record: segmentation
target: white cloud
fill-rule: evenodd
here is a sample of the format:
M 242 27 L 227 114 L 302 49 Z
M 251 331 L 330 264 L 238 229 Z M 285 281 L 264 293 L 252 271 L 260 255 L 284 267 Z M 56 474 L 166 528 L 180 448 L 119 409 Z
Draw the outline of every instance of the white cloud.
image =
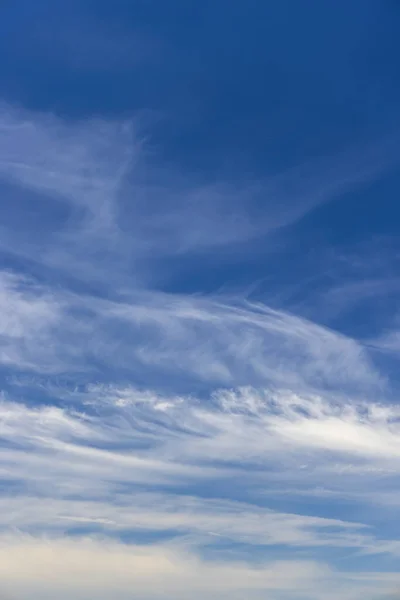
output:
M 334 599 L 339 593 L 341 598 L 352 600 L 360 597 L 371 598 L 391 592 L 398 587 L 398 574 L 389 572 L 382 574 L 373 572 L 365 573 L 340 572 L 332 570 L 325 563 L 303 560 L 272 561 L 260 564 L 256 569 L 244 563 L 205 562 L 192 555 L 182 554 L 164 546 L 155 548 L 147 546 L 127 546 L 89 538 L 73 540 L 21 538 L 5 538 L 1 540 L 4 549 L 1 553 L 4 589 L 13 593 L 28 594 L 29 598 L 50 598 L 56 596 L 62 599 L 72 596 L 84 600 L 94 597 L 127 599 L 131 597 L 132 589 L 142 597 L 154 600 L 161 598 L 202 598 L 205 594 L 214 600 L 245 597 L 257 600 L 267 596 L 272 599 L 291 598 Z
M 205 596 L 216 599 L 228 597 L 242 598 L 244 593 L 251 598 L 260 598 L 266 593 L 292 592 L 301 597 L 304 593 L 316 598 L 313 588 L 322 586 L 335 577 L 328 567 L 311 561 L 276 561 L 254 568 L 238 563 L 203 562 L 194 556 L 180 554 L 166 546 L 132 546 L 92 539 L 40 539 L 21 537 L 3 537 L 0 541 L 0 573 L 3 589 L 13 594 L 29 595 L 29 598 L 50 598 L 56 596 L 61 599 L 73 597 L 85 600 L 91 598 L 130 598 L 133 590 L 143 598 L 200 598 Z
M 334 593 L 349 599 L 395 582 L 392 576 L 339 573 L 322 562 L 337 548 L 360 553 L 400 555 L 399 542 L 376 531 L 371 511 L 357 519 L 326 518 L 330 506 L 321 501 L 317 517 L 312 507 L 296 510 L 268 505 L 272 494 L 290 488 L 293 500 L 319 489 L 354 499 L 358 507 L 365 507 L 358 486 L 375 485 L 383 475 L 395 478 L 400 470 L 400 411 L 383 401 L 387 385 L 362 343 L 288 312 L 222 295 L 204 297 L 162 293 L 143 284 L 158 277 L 157 267 L 172 257 L 238 249 L 242 243 L 289 226 L 314 207 L 375 176 L 390 165 L 377 158 L 382 146 L 293 170 L 260 183 L 196 182 L 163 170 L 148 154 L 133 125 L 94 120 L 89 123 L 68 122 L 3 105 L 0 115 L 0 176 L 13 194 L 14 218 L 5 210 L 0 245 L 7 255 L 35 265 L 36 280 L 8 270 L 0 272 L 0 365 L 8 375 L 31 374 L 31 381 L 18 387 L 7 381 L 15 396 L 4 394 L 0 406 L 0 480 L 15 491 L 0 496 L 0 575 L 6 591 L 25 597 L 129 598 L 132 589 L 149 600 L 161 597 L 260 598 L 332 598 Z M 270 553 L 284 547 L 286 560 L 236 562 L 234 548 L 243 544 Z M 117 538 L 142 532 L 175 537 L 173 542 L 123 545 Z M 227 540 L 231 545 L 224 562 L 199 559 L 199 549 L 218 548 Z M 39 230 L 22 221 L 22 205 L 34 204 Z M 74 538 L 74 529 L 86 527 L 104 537 Z M 59 373 L 75 383 L 70 388 L 51 377 Z M 256 206 L 265 197 L 268 206 L 261 219 Z M 47 210 L 49 206 L 63 207 L 55 221 Z M 317 548 L 321 562 L 306 560 Z
M 216 379 L 228 384 L 246 381 L 273 382 L 279 385 L 301 386 L 312 381 L 314 385 L 338 385 L 354 387 L 377 385 L 383 383 L 369 361 L 366 352 L 357 342 L 299 317 L 261 305 L 237 303 L 215 299 L 183 298 L 154 294 L 143 298 L 142 303 L 108 305 L 105 315 L 122 320 L 135 331 L 139 328 L 147 333 L 138 353 L 138 358 L 145 363 L 171 369 L 176 363 L 183 369 L 209 379 Z
M 301 318 L 264 306 L 235 301 L 231 298 L 210 298 L 188 297 L 151 292 L 139 292 L 116 301 L 104 300 L 94 296 L 73 294 L 59 287 L 54 289 L 8 272 L 0 272 L 0 300 L 1 306 L 0 327 L 3 343 L 0 361 L 4 364 L 38 372 L 66 372 L 93 371 L 95 364 L 106 365 L 118 379 L 121 369 L 130 370 L 133 375 L 140 368 L 152 378 L 179 375 L 182 380 L 208 382 L 209 386 L 254 384 L 285 386 L 293 389 L 340 388 L 355 393 L 383 389 L 384 382 L 373 366 L 365 349 L 355 341 Z
M 400 469 L 398 411 L 377 405 L 339 405 L 319 397 L 310 398 L 284 394 L 260 394 L 251 390 L 219 394 L 208 406 L 189 398 L 168 399 L 128 390 L 101 389 L 97 387 L 88 391 L 89 405 L 82 396 L 78 411 L 45 406 L 31 408 L 3 400 L 0 412 L 0 433 L 4 445 L 0 450 L 1 467 L 0 478 L 14 481 L 23 495 L 18 499 L 3 498 L 0 503 L 1 512 L 0 525 L 47 530 L 53 528 L 67 532 L 72 522 L 95 523 L 114 535 L 133 528 L 158 532 L 176 530 L 181 535 L 191 534 L 198 543 L 214 534 L 233 541 L 267 546 L 284 545 L 291 547 L 348 547 L 374 553 L 388 552 L 398 554 L 400 547 L 396 541 L 378 539 L 361 524 L 273 510 L 258 505 L 255 500 L 261 491 L 284 483 L 292 485 L 292 495 L 301 494 L 301 485 L 322 485 L 330 477 L 338 489 L 347 492 L 347 467 L 354 464 L 353 480 L 359 476 L 358 465 Z M 201 483 L 206 488 L 224 480 L 234 499 L 238 480 L 247 490 L 249 501 L 215 500 L 189 495 L 190 486 Z M 160 486 L 171 491 L 148 492 L 142 485 Z M 367 471 L 369 484 L 381 474 Z M 344 472 L 332 473 L 332 465 L 341 466 Z
M 376 338 L 369 341 L 370 345 L 375 348 L 389 354 L 398 355 L 400 348 L 400 330 L 397 329 L 397 322 L 396 326 Z
M 138 546 L 87 538 L 70 540 L 55 538 L 38 538 L 23 536 L 3 536 L 0 540 L 0 571 L 3 591 L 23 597 L 36 598 L 58 598 L 66 600 L 72 596 L 81 600 L 111 597 L 126 600 L 132 596 L 132 590 L 142 598 L 154 600 L 161 598 L 203 598 L 205 593 L 211 599 L 240 598 L 262 599 L 267 594 L 270 599 L 293 598 L 332 599 L 338 595 L 349 600 L 360 596 L 372 598 L 374 593 L 382 593 L 393 589 L 399 578 L 395 573 L 380 574 L 370 573 L 364 575 L 348 572 L 334 572 L 325 563 L 303 560 L 269 561 L 254 568 L 242 562 L 202 561 L 194 555 L 180 553 L 167 545 L 153 546 Z
M 93 214 L 100 215 L 105 205 L 114 201 L 120 180 L 128 161 L 133 160 L 137 150 L 131 128 L 128 123 L 116 123 L 99 120 L 84 122 L 66 122 L 49 115 L 15 109 L 3 104 L 0 114 L 0 171 L 3 177 L 20 185 L 40 191 L 45 194 L 54 194 L 54 201 L 67 200 L 78 206 L 89 208 Z
M 36 213 L 45 201 L 47 207 L 41 222 L 45 230 L 39 235 L 22 227 L 23 222 L 7 227 L 4 214 L 0 243 L 4 251 L 36 262 L 45 268 L 60 269 L 81 280 L 95 280 L 103 285 L 126 285 L 133 274 L 140 281 L 160 277 L 159 263 L 170 257 L 225 248 L 243 250 L 242 243 L 276 231 L 294 223 L 313 208 L 338 196 L 350 187 L 364 183 L 392 166 L 384 150 L 396 141 L 384 140 L 333 158 L 302 166 L 258 182 L 208 182 L 191 180 L 162 166 L 152 152 L 148 151 L 136 124 L 96 119 L 86 122 L 69 121 L 12 107 L 3 103 L 0 113 L 0 175 L 5 182 L 16 186 L 10 205 L 20 207 L 20 215 L 27 214 L 22 205 L 33 202 Z M 57 204 L 63 204 L 66 212 L 54 231 L 54 223 L 47 217 L 49 200 Z M 28 191 L 35 191 L 36 197 L 29 196 Z
M 103 496 L 100 500 L 91 500 L 89 490 L 82 490 L 82 498 L 66 500 L 56 490 L 52 493 L 49 485 L 46 496 L 42 495 L 23 495 L 15 497 L 3 496 L 0 500 L 1 511 L 0 526 L 3 530 L 16 527 L 24 532 L 51 531 L 67 534 L 76 526 L 93 526 L 107 536 L 117 538 L 128 531 L 133 538 L 140 533 L 166 534 L 173 538 L 175 547 L 189 547 L 196 549 L 206 543 L 210 545 L 217 542 L 212 536 L 234 543 L 250 544 L 254 547 L 285 546 L 291 549 L 304 548 L 344 547 L 378 552 L 382 544 L 393 543 L 392 553 L 398 554 L 400 550 L 398 543 L 377 541 L 363 524 L 282 512 L 260 507 L 254 504 L 229 500 L 216 500 L 163 492 L 152 493 L 138 491 L 132 496 L 118 495 Z
M 0 362 L 4 365 L 13 366 L 15 365 L 22 369 L 32 369 L 46 372 L 53 369 L 59 362 L 57 358 L 58 350 L 55 352 L 48 344 L 52 329 L 57 325 L 63 314 L 63 307 L 49 290 L 45 290 L 33 282 L 9 272 L 0 272 L 0 337 L 1 341 Z

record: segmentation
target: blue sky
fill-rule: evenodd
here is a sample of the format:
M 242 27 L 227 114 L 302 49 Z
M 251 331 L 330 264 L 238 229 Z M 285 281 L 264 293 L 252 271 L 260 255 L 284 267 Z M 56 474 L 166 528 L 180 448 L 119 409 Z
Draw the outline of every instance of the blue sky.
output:
M 400 441 L 399 369 L 400 89 L 400 4 L 394 0 L 169 1 L 153 0 L 14 1 L 4 3 L 0 25 L 0 481 L 0 590 L 9 598 L 112 599 L 279 600 L 384 598 L 399 591 Z

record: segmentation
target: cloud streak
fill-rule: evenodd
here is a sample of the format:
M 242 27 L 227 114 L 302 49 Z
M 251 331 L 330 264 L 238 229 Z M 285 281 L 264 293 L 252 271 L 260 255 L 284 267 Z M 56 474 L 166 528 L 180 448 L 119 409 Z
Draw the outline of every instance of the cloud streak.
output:
M 219 253 L 226 249 L 243 251 L 243 244 L 260 239 L 293 224 L 317 206 L 331 201 L 355 186 L 365 184 L 393 165 L 387 157 L 395 154 L 387 151 L 397 144 L 396 136 L 332 159 L 294 168 L 288 172 L 271 176 L 264 181 L 211 182 L 191 180 L 176 171 L 167 170 L 151 152 L 150 142 L 145 143 L 145 135 L 140 132 L 140 123 L 97 120 L 85 122 L 66 122 L 54 116 L 29 112 L 3 104 L 0 113 L 0 175 L 12 194 L 12 202 L 24 210 L 27 204 L 43 212 L 42 224 L 48 218 L 49 226 L 43 229 L 40 236 L 21 227 L 22 222 L 7 228 L 8 213 L 4 214 L 1 241 L 3 251 L 34 261 L 47 268 L 59 269 L 83 280 L 90 278 L 104 284 L 108 275 L 112 284 L 126 285 L 135 272 L 138 281 L 153 279 L 165 259 L 187 255 L 194 256 L 204 253 Z M 64 212 L 58 218 L 58 226 L 54 230 L 54 216 L 50 225 L 49 215 L 62 208 Z
M 167 397 L 130 388 L 102 387 L 98 385 L 79 391 L 58 388 L 64 407 L 45 404 L 31 407 L 3 399 L 0 409 L 1 465 L 0 478 L 13 484 L 14 495 L 3 494 L 0 500 L 1 562 L 3 588 L 15 594 L 30 593 L 33 598 L 59 590 L 85 598 L 98 592 L 106 597 L 114 590 L 118 597 L 127 598 L 132 585 L 145 597 L 158 598 L 163 594 L 208 594 L 216 598 L 245 592 L 257 598 L 268 592 L 274 597 L 331 597 L 332 586 L 347 598 L 392 588 L 396 581 L 395 575 L 341 573 L 322 563 L 306 560 L 296 553 L 310 549 L 346 548 L 350 554 L 399 555 L 400 549 L 397 539 L 379 538 L 373 528 L 367 524 L 270 509 L 259 493 L 292 484 L 291 496 L 300 498 L 305 485 L 325 485 L 328 476 L 342 495 L 348 492 L 348 467 L 353 481 L 373 485 L 383 472 L 398 471 L 399 414 L 396 408 L 373 404 L 346 404 L 320 397 L 244 390 L 215 393 L 208 404 L 191 397 Z M 210 561 L 200 557 L 205 547 L 221 553 L 220 544 L 228 542 L 235 545 L 248 544 L 262 553 L 256 567 L 249 558 L 235 558 L 235 546 L 231 549 L 232 557 Z M 225 490 L 239 481 L 249 494 L 245 502 L 192 493 L 200 482 L 203 489 L 225 480 Z M 262 557 L 267 548 L 288 548 L 285 561 Z M 94 575 L 102 564 L 104 582 Z M 121 536 L 130 536 L 130 543 L 120 543 Z M 139 541 L 144 535 L 150 538 L 146 544 Z
M 89 295 L 78 295 L 62 289 L 54 290 L 42 284 L 8 272 L 0 273 L 2 313 L 1 329 L 4 342 L 2 358 L 3 364 L 39 372 L 96 371 L 101 363 L 116 373 L 129 369 L 133 373 L 141 368 L 143 376 L 166 378 L 179 375 L 182 381 L 207 382 L 212 385 L 243 385 L 248 383 L 307 388 L 339 387 L 359 392 L 368 388 L 383 389 L 385 381 L 374 368 L 366 349 L 356 341 L 296 316 L 261 305 L 220 297 L 189 297 L 152 292 L 137 292 L 119 300 L 112 301 Z
M 0 410 L 2 478 L 13 480 L 22 493 L 21 501 L 16 500 L 11 511 L 5 509 L 11 501 L 4 498 L 3 527 L 14 522 L 27 527 L 50 525 L 68 528 L 63 519 L 104 523 L 109 530 L 139 529 L 197 534 L 201 537 L 211 532 L 238 542 L 266 545 L 286 544 L 290 546 L 350 546 L 378 553 L 390 547 L 385 541 L 379 541 L 360 524 L 331 519 L 277 512 L 259 505 L 257 500 L 260 490 L 298 482 L 300 494 L 305 477 L 307 485 L 322 486 L 328 475 L 336 486 L 346 492 L 348 471 L 362 482 L 366 474 L 370 484 L 374 479 L 399 468 L 399 415 L 397 409 L 374 405 L 341 405 L 319 397 L 310 398 L 274 393 L 259 394 L 253 390 L 220 393 L 207 408 L 193 398 L 164 398 L 131 390 L 91 389 L 74 410 L 46 406 L 29 408 L 4 400 Z M 248 491 L 248 501 L 244 503 L 191 497 L 189 492 L 196 483 L 207 485 L 223 481 L 227 489 L 240 479 Z M 142 485 L 156 486 L 161 491 L 148 494 Z M 392 541 L 390 551 L 397 553 L 400 547 Z M 76 394 L 71 393 L 70 400 L 77 402 Z M 79 500 L 71 499 L 79 489 Z M 135 490 L 133 505 L 130 490 Z M 65 494 L 73 496 L 66 502 Z

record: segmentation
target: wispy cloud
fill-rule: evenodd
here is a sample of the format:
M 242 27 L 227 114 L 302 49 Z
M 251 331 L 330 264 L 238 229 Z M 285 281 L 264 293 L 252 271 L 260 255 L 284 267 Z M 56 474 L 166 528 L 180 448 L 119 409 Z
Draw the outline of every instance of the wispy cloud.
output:
M 167 398 L 130 389 L 102 389 L 96 386 L 83 393 L 65 391 L 64 402 L 67 397 L 76 407 L 74 411 L 45 405 L 31 408 L 4 400 L 0 412 L 1 435 L 5 445 L 1 450 L 2 478 L 13 480 L 22 494 L 21 500 L 2 499 L 2 527 L 16 525 L 29 529 L 46 526 L 68 531 L 69 521 L 103 524 L 107 532 L 137 529 L 197 534 L 200 540 L 210 532 L 234 541 L 259 545 L 318 546 L 347 546 L 371 552 L 400 552 L 396 541 L 379 541 L 360 524 L 332 519 L 278 512 L 258 505 L 256 500 L 260 489 L 298 483 L 299 494 L 304 483 L 322 486 L 329 475 L 336 487 L 346 493 L 348 468 L 353 478 L 367 475 L 370 483 L 382 473 L 398 469 L 400 440 L 398 410 L 375 404 L 345 405 L 318 397 L 308 397 L 243 390 L 237 393 L 219 392 L 208 405 L 191 398 Z M 229 489 L 239 478 L 246 487 L 249 501 L 216 500 L 191 496 L 187 492 L 199 481 L 206 486 L 222 479 Z M 170 491 L 147 492 L 142 485 L 167 487 Z M 14 509 L 6 510 L 11 501 Z M 132 504 L 131 489 L 135 492 Z
M 1 243 L 3 250 L 53 268 L 62 269 L 82 279 L 94 278 L 105 283 L 107 271 L 110 282 L 122 284 L 121 276 L 126 274 L 153 278 L 157 263 L 170 257 L 226 248 L 240 247 L 244 242 L 264 236 L 292 224 L 318 205 L 331 201 L 353 186 L 363 184 L 393 165 L 381 148 L 397 144 L 395 137 L 340 156 L 322 160 L 268 178 L 264 181 L 200 181 L 166 169 L 154 155 L 140 130 L 139 123 L 98 120 L 86 122 L 68 122 L 52 116 L 32 113 L 3 104 L 0 114 L 0 173 L 4 181 L 13 186 L 13 206 L 25 207 L 34 202 L 34 212 L 43 211 L 42 221 L 49 221 L 38 237 L 32 229 L 28 232 L 23 218 L 10 229 L 7 225 L 8 211 L 4 214 Z M 54 230 L 54 219 L 49 219 L 50 199 L 54 206 L 63 203 L 65 211 Z
M 373 527 L 360 523 L 273 509 L 260 502 L 260 490 L 296 483 L 296 472 L 302 475 L 290 495 L 300 497 L 303 486 L 325 484 L 328 474 L 344 498 L 348 488 L 346 468 L 353 465 L 353 482 L 366 474 L 357 467 L 367 466 L 398 470 L 399 454 L 398 410 L 376 404 L 345 404 L 324 398 L 249 390 L 218 392 L 209 403 L 190 397 L 167 397 L 130 388 L 94 386 L 80 391 L 59 388 L 64 407 L 45 404 L 31 407 L 3 399 L 0 409 L 1 465 L 0 477 L 13 486 L 14 495 L 3 494 L 0 500 L 1 555 L 2 582 L 6 591 L 40 597 L 45 585 L 47 593 L 76 594 L 82 598 L 98 592 L 106 598 L 112 588 L 119 598 L 127 598 L 133 585 L 145 597 L 207 594 L 216 598 L 245 593 L 258 598 L 267 593 L 293 597 L 331 598 L 339 589 L 346 599 L 392 589 L 397 580 L 394 574 L 338 572 L 322 561 L 329 548 L 347 548 L 346 553 L 400 554 L 398 540 L 378 538 Z M 241 481 L 249 496 L 246 501 L 235 500 L 234 486 L 227 500 L 203 492 L 223 478 L 227 489 Z M 232 543 L 230 560 L 200 558 L 204 548 L 218 548 L 221 542 Z M 234 554 L 237 544 L 248 544 L 261 552 L 257 565 Z M 278 561 L 264 556 L 266 548 L 287 548 L 287 558 Z M 322 563 L 304 558 L 304 550 L 318 547 Z M 379 479 L 380 472 L 369 469 L 369 486 Z M 120 543 L 121 536 L 130 536 L 129 544 Z M 201 481 L 203 493 L 192 493 Z M 332 472 L 332 464 L 343 468 Z M 138 540 L 148 535 L 146 544 Z M 104 581 L 95 575 L 101 571 Z M 358 505 L 366 507 L 361 497 Z
M 221 293 L 191 295 L 158 289 L 161 269 L 173 260 L 217 261 L 228 248 L 232 255 L 297 223 L 306 213 L 392 167 L 381 150 L 397 143 L 394 138 L 329 159 L 319 160 L 259 181 L 204 181 L 164 167 L 143 140 L 139 124 L 104 121 L 72 122 L 3 105 L 0 114 L 0 172 L 4 192 L 10 201 L 2 211 L 0 291 L 0 365 L 5 390 L 0 405 L 0 478 L 6 489 L 0 498 L 0 569 L 6 591 L 34 597 L 128 597 L 132 590 L 150 600 L 161 597 L 260 598 L 331 598 L 334 593 L 350 599 L 395 584 L 394 574 L 368 574 L 356 570 L 360 555 L 399 557 L 400 549 L 395 534 L 376 528 L 371 506 L 382 506 L 384 499 L 362 498 L 362 490 L 386 478 L 381 491 L 389 505 L 400 464 L 400 411 L 387 401 L 391 383 L 378 367 L 368 345 L 287 310 Z M 332 497 L 354 501 L 357 519 L 332 514 Z M 353 563 L 344 574 L 331 557 L 341 548 Z M 303 502 L 315 495 L 319 507 Z M 337 295 L 352 295 L 356 290 L 345 288 Z
M 357 342 L 299 317 L 258 304 L 244 303 L 233 298 L 189 297 L 152 292 L 136 292 L 114 301 L 88 295 L 79 295 L 60 288 L 56 290 L 4 271 L 1 275 L 3 318 L 2 333 L 4 340 L 3 363 L 40 372 L 96 369 L 95 364 L 103 364 L 117 373 L 129 367 L 132 373 L 139 368 L 154 376 L 181 376 L 182 381 L 202 381 L 211 384 L 243 385 L 248 383 L 308 387 L 338 387 L 360 391 L 372 386 L 381 389 L 384 381 L 373 367 L 365 349 Z
M 21 369 L 52 370 L 58 362 L 57 355 L 47 344 L 51 330 L 59 321 L 63 312 L 62 307 L 56 300 L 51 293 L 43 290 L 33 282 L 20 277 L 10 272 L 2 272 L 0 276 L 0 332 L 1 340 L 0 361 L 3 365 L 16 366 Z

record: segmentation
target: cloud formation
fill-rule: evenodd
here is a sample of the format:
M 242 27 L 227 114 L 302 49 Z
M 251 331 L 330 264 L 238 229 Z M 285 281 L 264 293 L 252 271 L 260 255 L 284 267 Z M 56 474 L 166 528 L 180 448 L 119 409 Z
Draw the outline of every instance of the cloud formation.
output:
M 317 206 L 330 202 L 355 186 L 362 185 L 393 167 L 392 152 L 397 146 L 397 136 L 392 136 L 329 160 L 321 160 L 272 175 L 264 181 L 210 181 L 191 179 L 177 170 L 166 169 L 151 151 L 151 141 L 147 142 L 139 122 L 96 119 L 88 121 L 65 121 L 52 115 L 32 113 L 3 103 L 0 113 L 0 172 L 14 208 L 4 211 L 1 240 L 3 251 L 59 269 L 84 279 L 92 278 L 103 283 L 107 272 L 113 283 L 117 275 L 125 275 L 125 285 L 136 277 L 150 279 L 159 274 L 158 263 L 166 258 L 209 252 L 216 253 L 226 249 L 243 251 L 243 244 L 272 234 L 278 230 L 292 225 Z M 22 220 L 6 224 L 16 210 L 26 210 L 28 205 L 32 214 L 41 215 L 40 236 Z
M 394 138 L 285 171 L 261 181 L 208 181 L 165 168 L 136 123 L 105 120 L 73 121 L 3 105 L 0 115 L 0 176 L 6 202 L 2 205 L 0 291 L 0 370 L 3 391 L 0 406 L 0 479 L 5 486 L 0 498 L 0 570 L 5 593 L 18 597 L 130 598 L 132 588 L 144 598 L 265 598 L 354 598 L 393 589 L 398 581 L 386 561 L 398 560 L 400 545 L 385 516 L 375 517 L 376 506 L 397 513 L 396 493 L 400 463 L 400 412 L 392 401 L 393 381 L 376 359 L 373 345 L 292 310 L 224 291 L 189 293 L 164 286 L 181 261 L 194 266 L 252 252 L 260 242 L 280 246 L 305 215 L 381 175 L 395 163 L 382 158 L 382 148 L 394 149 Z M 354 288 L 325 294 L 348 307 Z M 373 555 L 374 573 L 359 565 Z
M 33 598 L 49 598 L 56 592 L 62 600 L 72 596 L 82 599 L 94 596 L 107 599 L 110 595 L 121 600 L 131 598 L 132 588 L 144 598 L 155 599 L 166 597 L 185 598 L 189 594 L 196 599 L 206 594 L 211 598 L 241 598 L 244 592 L 248 598 L 262 598 L 267 592 L 286 597 L 295 588 L 299 594 L 308 594 L 310 598 L 331 597 L 328 591 L 321 596 L 322 587 L 327 584 L 339 583 L 339 574 L 332 573 L 327 566 L 309 561 L 274 561 L 254 569 L 242 563 L 231 563 L 205 562 L 165 547 L 155 548 L 144 546 L 124 545 L 120 543 L 106 543 L 91 539 L 73 540 L 44 540 L 22 537 L 18 540 L 2 538 L 0 552 L 2 581 L 6 591 L 9 587 Z M 23 577 L 21 580 L 21 557 L 24 557 Z M 389 573 L 386 577 L 389 584 L 394 580 Z M 375 582 L 371 576 L 372 587 Z M 351 575 L 346 578 L 351 581 Z

